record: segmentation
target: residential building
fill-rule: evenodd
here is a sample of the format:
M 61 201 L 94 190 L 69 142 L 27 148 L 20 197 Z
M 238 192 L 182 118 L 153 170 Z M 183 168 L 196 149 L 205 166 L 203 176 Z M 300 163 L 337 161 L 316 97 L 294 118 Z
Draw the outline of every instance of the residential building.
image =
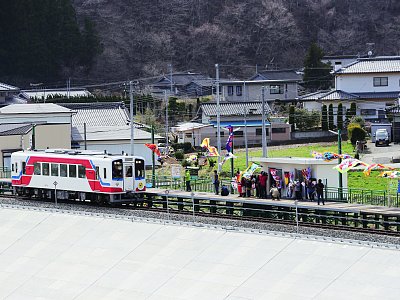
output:
M 3 107 L 12 104 L 22 103 L 26 103 L 26 100 L 20 97 L 20 89 L 17 87 L 13 86 L 3 83 L 0 82 L 0 107 Z
M 223 128 L 229 125 L 233 126 L 237 130 L 235 134 L 235 145 L 243 146 L 245 143 L 245 131 L 247 128 L 247 137 L 248 145 L 262 145 L 262 102 L 244 102 L 234 103 L 224 102 L 220 104 L 220 126 Z M 291 129 L 289 124 L 279 122 L 273 123 L 267 120 L 265 122 L 266 126 L 267 142 L 272 143 L 278 141 L 291 140 Z M 207 102 L 202 104 L 200 108 L 202 124 L 211 124 L 213 127 L 213 131 L 209 137 L 211 142 L 216 144 L 217 140 L 217 104 L 214 102 Z M 225 138 L 229 137 L 227 131 L 221 130 L 221 137 Z M 266 117 L 270 110 L 268 105 L 266 105 Z M 208 135 L 210 128 L 206 127 L 207 133 Z
M 208 138 L 215 135 L 215 127 L 211 124 L 205 124 L 193 122 L 185 122 L 187 123 L 182 123 L 175 126 L 171 127 L 171 131 L 178 139 L 178 143 L 182 143 L 189 142 L 195 147 L 200 145 L 204 138 Z
M 152 84 L 152 94 L 162 94 L 166 92 L 168 96 L 190 97 L 192 98 L 204 96 L 211 95 L 213 91 L 213 79 L 209 77 L 199 73 L 176 73 L 164 75 Z
M 333 104 L 335 113 L 337 108 L 338 103 L 342 102 L 344 108 L 349 110 L 351 102 L 355 102 L 357 106 L 357 115 L 361 115 L 365 119 L 372 122 L 382 122 L 386 120 L 386 110 L 390 107 L 394 105 L 399 97 L 400 89 L 400 56 L 381 56 L 383 57 L 360 58 L 355 62 L 341 68 L 334 73 L 335 77 L 335 89 L 327 92 L 324 91 L 299 97 L 299 101 L 302 101 L 305 107 L 319 107 L 323 104 Z M 311 105 L 312 99 L 315 101 Z
M 83 149 L 101 151 L 105 151 L 116 154 L 121 153 L 131 153 L 130 141 L 131 137 L 130 120 L 129 113 L 123 102 L 97 102 L 93 103 L 65 103 L 59 104 L 76 112 L 72 117 L 72 147 L 76 149 Z M 145 158 L 146 165 L 151 165 L 152 161 L 152 152 L 143 144 L 151 142 L 151 135 L 149 127 L 135 122 L 134 125 L 134 153 Z M 155 142 L 157 143 L 161 136 L 155 134 Z
M 262 97 L 262 88 L 265 87 L 264 94 L 265 100 L 269 102 L 276 100 L 290 102 L 298 97 L 299 84 L 302 80 L 302 76 L 294 70 L 267 70 L 259 72 L 248 80 L 221 80 L 222 92 L 222 100 L 230 102 L 261 101 Z
M 353 55 L 325 55 L 321 60 L 323 63 L 331 65 L 333 71 L 336 71 L 350 64 L 355 62 L 360 58 L 364 58 L 367 56 Z
M 68 88 L 54 89 L 40 88 L 38 89 L 22 90 L 23 96 L 27 98 L 27 100 L 45 100 L 49 98 L 65 98 L 84 97 L 88 97 L 93 95 L 86 89 L 84 88 L 74 88 L 66 89 Z

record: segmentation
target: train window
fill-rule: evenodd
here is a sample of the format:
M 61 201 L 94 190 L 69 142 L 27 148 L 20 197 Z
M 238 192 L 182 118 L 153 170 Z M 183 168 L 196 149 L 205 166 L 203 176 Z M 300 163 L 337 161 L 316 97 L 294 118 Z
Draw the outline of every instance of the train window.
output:
M 39 163 L 34 163 L 34 175 L 41 175 L 41 164 Z
M 76 165 L 69 165 L 69 177 L 77 177 L 77 170 Z
M 112 164 L 112 178 L 115 179 L 119 179 L 123 178 L 123 166 L 122 159 L 111 162 L 113 163 Z
M 144 178 L 144 160 L 140 159 L 135 159 L 135 178 Z
M 18 173 L 18 164 L 16 161 L 15 166 L 15 172 Z
M 22 162 L 22 174 L 26 174 L 26 162 Z
M 97 177 L 95 177 L 97 181 L 99 178 L 99 168 L 100 167 L 96 166 L 96 174 L 94 175 Z
M 67 169 L 67 165 L 65 164 L 60 164 L 60 176 L 63 177 L 67 177 L 67 172 L 68 174 Z
M 42 175 L 47 176 L 49 176 L 49 163 L 42 163 Z
M 51 176 L 59 176 L 58 172 L 59 168 L 58 164 L 51 164 Z
M 125 166 L 125 177 L 132 177 L 132 166 Z
M 12 164 L 12 172 L 14 172 L 14 164 Z
M 78 168 L 78 178 L 86 178 L 86 170 L 85 166 L 79 165 Z
M 103 178 L 106 179 L 107 177 L 107 169 L 105 168 L 102 170 L 104 171 L 104 175 Z

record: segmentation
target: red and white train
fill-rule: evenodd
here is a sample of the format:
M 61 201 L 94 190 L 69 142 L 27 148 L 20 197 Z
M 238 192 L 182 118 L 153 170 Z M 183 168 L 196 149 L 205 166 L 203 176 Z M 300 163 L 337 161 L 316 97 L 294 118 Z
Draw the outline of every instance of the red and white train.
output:
M 12 184 L 17 194 L 38 198 L 54 198 L 55 192 L 57 193 L 57 199 L 69 199 L 88 200 L 100 203 L 111 203 L 128 201 L 137 198 L 146 190 L 145 169 L 145 163 L 144 158 L 138 156 L 114 155 L 99 152 L 50 149 L 45 150 L 23 151 L 14 152 L 11 157 Z

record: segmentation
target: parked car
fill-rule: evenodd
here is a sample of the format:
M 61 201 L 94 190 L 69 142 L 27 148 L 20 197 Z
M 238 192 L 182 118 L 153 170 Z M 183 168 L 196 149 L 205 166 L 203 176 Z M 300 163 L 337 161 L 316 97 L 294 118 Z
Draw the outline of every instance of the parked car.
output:
M 390 142 L 389 137 L 389 135 L 386 129 L 378 129 L 375 134 L 375 146 L 377 146 L 384 145 L 389 146 Z

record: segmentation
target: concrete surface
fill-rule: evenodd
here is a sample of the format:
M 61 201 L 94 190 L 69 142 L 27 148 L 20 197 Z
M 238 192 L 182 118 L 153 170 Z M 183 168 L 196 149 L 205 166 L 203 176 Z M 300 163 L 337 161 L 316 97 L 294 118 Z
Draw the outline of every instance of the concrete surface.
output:
M 337 243 L 237 232 L 228 232 L 223 230 L 134 222 L 93 217 L 1 208 L 0 216 L 0 299 L 215 299 L 372 299 L 398 299 L 400 294 L 400 250 L 378 249 L 361 245 L 355 246 Z

